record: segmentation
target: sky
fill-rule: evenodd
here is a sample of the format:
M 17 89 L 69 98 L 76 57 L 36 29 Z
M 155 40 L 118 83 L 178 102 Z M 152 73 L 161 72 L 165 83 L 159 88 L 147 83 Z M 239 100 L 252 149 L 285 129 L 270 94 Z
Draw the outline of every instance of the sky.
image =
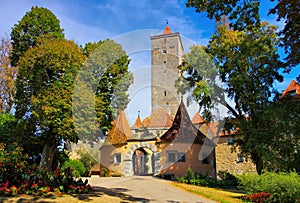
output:
M 185 6 L 186 0 L 166 0 L 164 1 L 142 0 L 67 0 L 0 0 L 0 37 L 10 33 L 11 27 L 19 21 L 32 6 L 38 6 L 47 8 L 53 12 L 56 17 L 60 20 L 61 26 L 64 30 L 66 38 L 73 40 L 78 44 L 83 45 L 88 42 L 94 42 L 110 38 L 120 43 L 131 59 L 130 69 L 136 77 L 134 87 L 130 89 L 131 97 L 132 101 L 126 109 L 132 113 L 128 115 L 131 125 L 137 115 L 137 110 L 141 111 L 141 117 L 144 118 L 149 115 L 150 102 L 149 98 L 150 91 L 149 87 L 150 75 L 150 40 L 149 36 L 159 34 L 164 30 L 167 20 L 173 32 L 180 32 L 186 53 L 188 51 L 191 44 L 206 45 L 215 30 L 215 23 L 207 18 L 205 13 L 196 13 L 193 8 L 188 8 Z M 274 4 L 267 0 L 261 0 L 261 16 L 263 20 L 279 26 L 279 28 L 283 28 L 283 22 L 276 22 L 276 15 L 267 16 L 266 13 Z M 291 81 L 298 75 L 299 67 L 297 67 L 289 74 L 285 74 L 285 81 L 282 83 L 276 83 L 275 86 L 279 91 L 284 90 Z

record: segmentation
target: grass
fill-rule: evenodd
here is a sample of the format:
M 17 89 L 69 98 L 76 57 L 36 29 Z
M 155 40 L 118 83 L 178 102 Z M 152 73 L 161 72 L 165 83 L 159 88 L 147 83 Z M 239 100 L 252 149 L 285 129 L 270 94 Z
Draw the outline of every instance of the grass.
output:
M 184 190 L 209 199 L 224 203 L 240 203 L 244 202 L 240 199 L 238 198 L 245 194 L 242 193 L 234 192 L 216 188 L 211 188 L 198 186 L 185 184 L 181 183 L 173 182 L 171 184 L 179 188 Z

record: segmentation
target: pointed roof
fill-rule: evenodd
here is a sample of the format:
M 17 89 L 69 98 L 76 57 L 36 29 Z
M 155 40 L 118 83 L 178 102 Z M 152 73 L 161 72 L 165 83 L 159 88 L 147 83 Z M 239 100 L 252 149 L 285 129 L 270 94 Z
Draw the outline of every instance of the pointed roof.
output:
M 152 115 L 151 115 L 147 117 L 142 121 L 142 125 L 145 127 L 150 128 L 148 127 L 153 128 L 160 127 L 172 127 L 173 117 L 162 108 L 159 108 L 159 109 L 153 112 Z
M 172 141 L 187 142 L 194 143 L 203 144 L 206 139 L 206 136 L 195 127 L 192 122 L 189 116 L 186 108 L 182 101 L 181 102 L 178 109 L 176 114 L 172 125 L 171 128 L 169 128 L 167 132 L 160 137 L 160 140 L 166 142 L 174 142 Z M 209 139 L 208 143 L 213 146 L 215 146 L 215 144 L 210 140 Z
M 111 144 L 123 144 L 127 143 L 128 138 L 131 136 L 131 132 L 126 116 L 124 111 L 120 111 L 115 121 L 113 121 L 112 125 L 113 125 L 112 129 L 108 131 L 107 141 Z
M 285 95 L 289 94 L 293 93 L 293 96 L 300 96 L 300 85 L 294 80 L 292 80 L 292 81 L 284 91 L 282 94 L 282 97 L 287 96 Z
M 169 25 L 167 23 L 167 25 L 165 29 L 162 34 L 168 34 L 172 33 L 172 31 Z
M 139 128 L 143 127 L 142 122 L 139 114 L 135 122 L 132 127 L 133 128 Z
M 205 123 L 205 121 L 202 117 L 198 111 L 193 117 L 192 119 L 192 123 L 195 124 L 201 124 Z

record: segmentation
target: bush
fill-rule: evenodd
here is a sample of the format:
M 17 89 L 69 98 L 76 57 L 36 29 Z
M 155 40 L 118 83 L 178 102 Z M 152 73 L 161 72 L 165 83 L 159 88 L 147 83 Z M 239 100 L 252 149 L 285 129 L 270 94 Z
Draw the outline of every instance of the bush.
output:
M 71 169 L 72 173 L 72 175 L 76 177 L 80 177 L 80 176 L 84 175 L 84 174 L 86 170 L 82 162 L 78 160 L 68 160 L 66 161 L 65 161 L 61 169 L 63 171 L 64 171 L 69 168 Z
M 90 155 L 90 153 L 82 151 L 78 151 L 79 156 L 80 154 L 80 159 L 79 159 L 83 164 L 85 168 L 85 174 L 83 174 L 81 175 L 88 176 L 89 176 L 90 169 L 98 162 Z
M 268 199 L 269 202 L 277 202 L 286 203 L 295 202 L 300 199 L 300 179 L 299 175 L 295 172 L 285 173 L 281 173 L 267 172 L 260 175 L 250 175 L 252 174 L 242 175 L 238 176 L 240 183 L 240 189 L 245 190 L 248 194 L 252 194 L 264 192 L 270 194 L 270 196 Z
M 50 192 L 54 192 L 58 195 L 65 193 L 87 193 L 93 190 L 90 185 L 87 184 L 87 179 L 84 183 L 80 178 L 77 182 L 73 177 L 70 167 L 63 171 L 62 173 L 58 167 L 53 172 L 37 168 L 37 165 L 29 165 L 27 161 L 28 156 L 23 154 L 23 149 L 16 144 L 6 146 L 5 144 L 0 143 L 0 196 L 14 196 L 22 194 L 34 195 L 41 196 L 45 196 Z
M 189 167 L 186 172 L 186 176 L 182 177 L 178 177 L 177 180 L 182 183 L 195 185 L 200 186 L 217 188 L 232 189 L 236 189 L 237 185 L 238 185 L 238 181 L 236 177 L 232 175 L 227 172 L 223 172 L 220 177 L 223 179 L 219 180 L 209 177 L 199 174 L 195 174 Z
M 270 196 L 272 196 L 268 193 L 264 192 L 258 192 L 260 193 L 256 193 L 248 195 L 242 196 L 242 200 L 244 201 L 251 202 L 257 202 L 261 203 L 270 202 Z

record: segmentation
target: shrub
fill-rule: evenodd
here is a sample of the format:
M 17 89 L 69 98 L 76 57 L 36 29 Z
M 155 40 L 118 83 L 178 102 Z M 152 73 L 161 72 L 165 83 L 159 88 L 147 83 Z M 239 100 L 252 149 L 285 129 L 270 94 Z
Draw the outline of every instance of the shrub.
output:
M 80 154 L 80 159 L 79 159 L 83 164 L 85 168 L 85 174 L 81 174 L 88 177 L 90 170 L 97 162 L 90 154 L 90 153 L 82 151 L 78 151 L 79 156 Z
M 270 199 L 270 197 L 271 195 L 269 193 L 263 192 L 258 192 L 260 193 L 256 193 L 248 195 L 242 196 L 242 200 L 249 202 L 254 202 L 263 203 L 272 201 Z
M 240 188 L 250 194 L 260 193 L 261 192 L 265 192 L 271 194 L 269 198 L 270 202 L 279 202 L 284 203 L 295 202 L 300 199 L 300 179 L 299 175 L 295 172 L 285 173 L 281 173 L 267 172 L 260 175 L 252 175 L 250 174 L 238 176 L 240 183 Z
M 224 172 L 221 177 L 223 179 L 219 180 L 215 179 L 210 177 L 199 174 L 196 175 L 189 167 L 186 172 L 186 176 L 182 177 L 177 177 L 177 180 L 182 183 L 190 184 L 200 186 L 217 188 L 236 189 L 237 185 L 238 185 L 238 181 L 236 177 L 232 175 L 227 172 Z
M 49 171 L 40 169 L 35 165 L 29 165 L 27 161 L 28 156 L 23 154 L 23 149 L 16 144 L 6 146 L 5 144 L 0 143 L 0 196 L 14 196 L 22 194 L 35 195 L 40 196 L 44 196 L 51 192 L 55 192 L 56 194 L 71 193 L 87 193 L 93 190 L 87 183 L 87 179 L 84 183 L 80 178 L 77 182 L 73 177 L 71 169 L 69 167 L 64 171 L 60 172 L 60 168 L 57 167 L 54 172 Z
M 66 161 L 65 161 L 61 169 L 63 171 L 64 171 L 68 168 L 70 168 L 72 172 L 72 175 L 76 177 L 80 177 L 80 176 L 84 175 L 86 169 L 85 168 L 82 162 L 78 160 L 68 160 Z

